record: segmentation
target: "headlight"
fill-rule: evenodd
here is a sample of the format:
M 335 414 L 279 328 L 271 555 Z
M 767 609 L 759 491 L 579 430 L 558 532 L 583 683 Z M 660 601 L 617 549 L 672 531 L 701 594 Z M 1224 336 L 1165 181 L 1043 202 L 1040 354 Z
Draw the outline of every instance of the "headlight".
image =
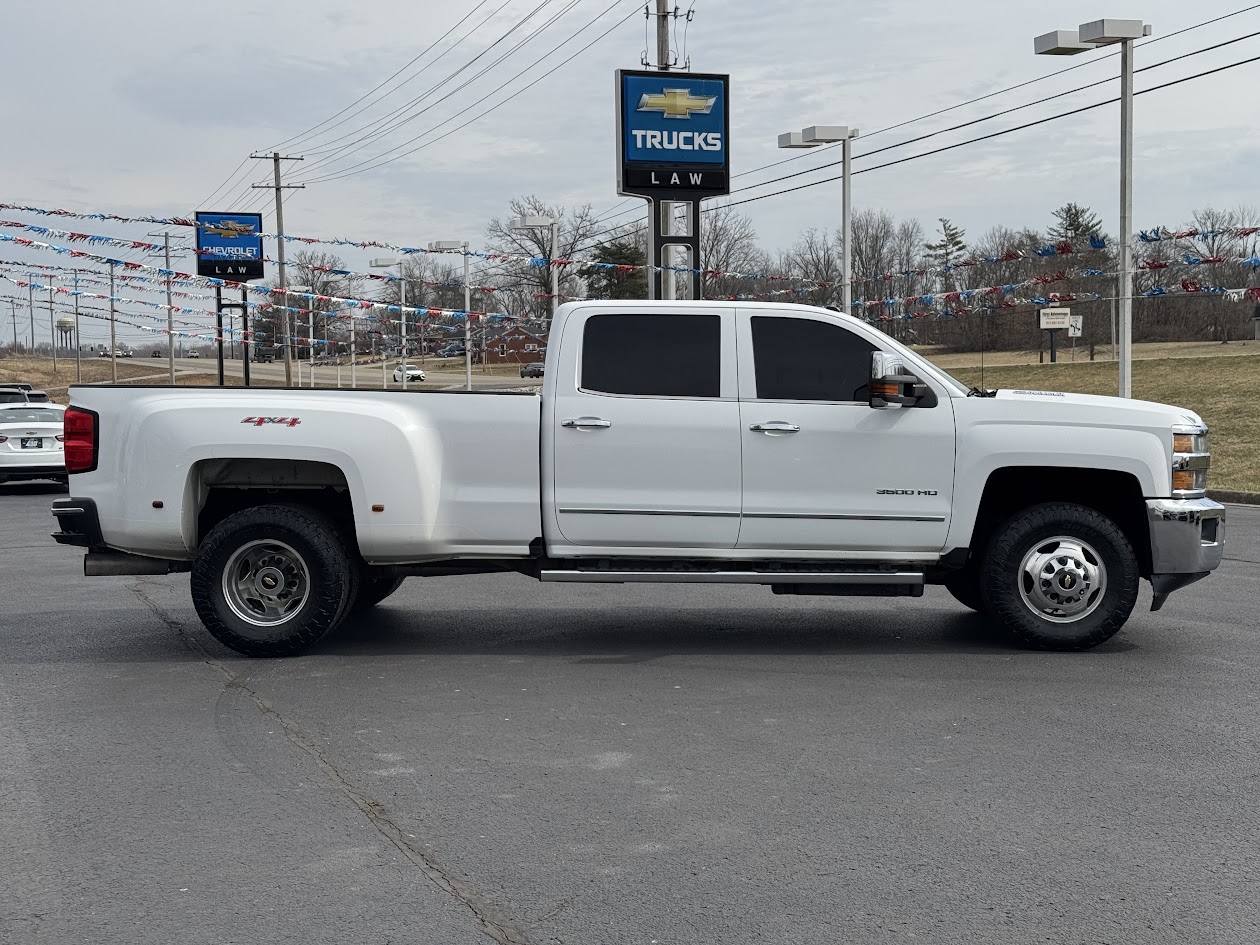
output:
M 1206 493 L 1207 473 L 1211 463 L 1207 427 L 1195 425 L 1175 425 L 1172 429 L 1172 451 L 1171 476 L 1172 492 L 1175 497 L 1184 498 L 1202 497 Z

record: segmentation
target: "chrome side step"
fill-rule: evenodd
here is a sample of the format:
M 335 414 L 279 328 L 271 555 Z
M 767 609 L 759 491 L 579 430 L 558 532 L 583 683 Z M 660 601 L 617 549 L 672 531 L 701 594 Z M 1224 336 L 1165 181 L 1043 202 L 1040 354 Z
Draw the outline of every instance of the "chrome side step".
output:
M 917 571 L 842 572 L 832 571 L 759 571 L 647 570 L 590 570 L 552 569 L 539 572 L 539 580 L 545 582 L 606 583 L 703 583 L 768 585 L 789 583 L 794 584 L 837 584 L 924 585 L 924 573 Z

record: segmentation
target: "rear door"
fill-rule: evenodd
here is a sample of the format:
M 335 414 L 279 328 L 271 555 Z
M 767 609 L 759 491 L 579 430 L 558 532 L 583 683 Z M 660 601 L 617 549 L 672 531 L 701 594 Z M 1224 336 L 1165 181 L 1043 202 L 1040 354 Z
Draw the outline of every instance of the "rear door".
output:
M 739 405 L 737 399 L 734 310 L 718 307 L 663 309 L 654 303 L 650 310 L 581 308 L 566 321 L 555 368 L 557 375 L 551 415 L 553 508 L 558 531 L 566 542 L 587 547 L 681 549 L 734 548 L 738 535 L 741 495 Z

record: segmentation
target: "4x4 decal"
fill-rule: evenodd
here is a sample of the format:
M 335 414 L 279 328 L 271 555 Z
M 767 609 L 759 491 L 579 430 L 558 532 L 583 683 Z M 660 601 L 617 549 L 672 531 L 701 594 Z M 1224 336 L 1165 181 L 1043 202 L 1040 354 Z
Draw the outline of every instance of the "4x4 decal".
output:
M 274 424 L 285 425 L 292 428 L 300 423 L 300 418 L 295 417 L 291 418 L 287 417 L 247 417 L 240 421 L 244 424 L 251 424 L 260 427 L 266 424 Z

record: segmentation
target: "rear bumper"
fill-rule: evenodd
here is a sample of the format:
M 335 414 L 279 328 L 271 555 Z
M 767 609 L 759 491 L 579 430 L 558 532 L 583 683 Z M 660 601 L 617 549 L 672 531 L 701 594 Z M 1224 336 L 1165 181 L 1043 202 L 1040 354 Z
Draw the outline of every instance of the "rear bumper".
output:
M 96 504 L 93 500 L 82 498 L 65 498 L 54 501 L 51 511 L 58 524 L 59 530 L 51 534 L 55 541 L 64 544 L 75 545 L 92 549 L 104 549 L 104 543 L 100 527 Z
M 65 478 L 67 474 L 64 462 L 58 465 L 50 464 L 15 465 L 0 465 L 0 482 L 9 481 L 61 478 Z
M 1172 591 L 1205 577 L 1219 566 L 1223 556 L 1225 533 L 1225 508 L 1217 502 L 1204 498 L 1200 499 L 1152 499 L 1146 501 L 1151 543 L 1152 569 L 1151 582 L 1155 592 L 1151 610 L 1158 610 Z

